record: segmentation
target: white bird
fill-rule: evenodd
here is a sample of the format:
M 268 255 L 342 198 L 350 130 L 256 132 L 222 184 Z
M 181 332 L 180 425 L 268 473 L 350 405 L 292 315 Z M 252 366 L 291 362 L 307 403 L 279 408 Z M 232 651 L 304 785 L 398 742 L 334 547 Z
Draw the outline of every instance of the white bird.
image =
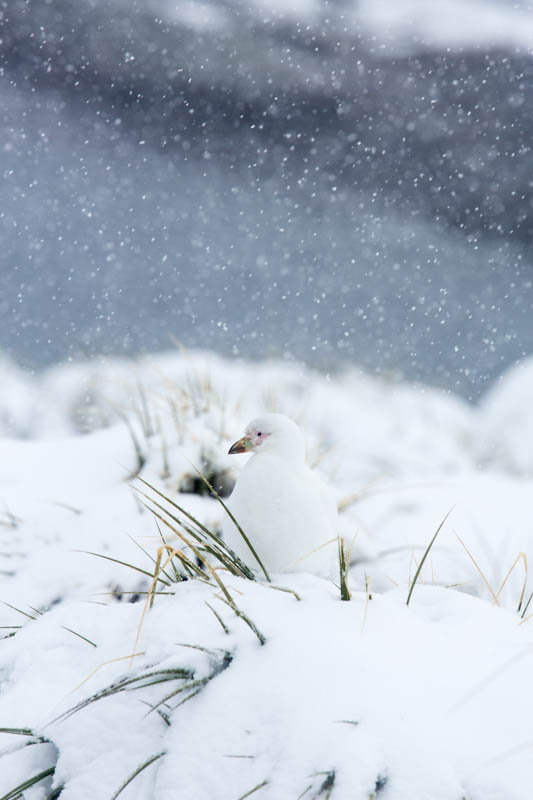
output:
M 309 572 L 328 577 L 333 577 L 337 558 L 337 506 L 327 487 L 305 464 L 305 442 L 301 431 L 294 421 L 281 414 L 268 413 L 254 419 L 246 428 L 244 435 L 229 449 L 229 454 L 252 452 L 252 456 L 241 471 L 228 504 L 229 509 L 245 533 L 268 572 Z M 253 569 L 261 571 L 256 559 L 229 516 L 225 515 L 223 526 L 223 537 L 240 558 Z

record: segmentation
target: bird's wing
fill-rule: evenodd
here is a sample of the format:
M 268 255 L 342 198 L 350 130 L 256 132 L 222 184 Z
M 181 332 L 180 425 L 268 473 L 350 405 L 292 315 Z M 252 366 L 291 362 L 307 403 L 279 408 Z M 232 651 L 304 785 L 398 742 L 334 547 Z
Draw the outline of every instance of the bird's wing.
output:
M 337 535 L 338 521 L 338 513 L 337 504 L 333 494 L 329 487 L 316 472 L 310 470 L 310 475 L 314 486 L 317 498 L 323 511 L 324 518 L 332 529 L 333 535 Z

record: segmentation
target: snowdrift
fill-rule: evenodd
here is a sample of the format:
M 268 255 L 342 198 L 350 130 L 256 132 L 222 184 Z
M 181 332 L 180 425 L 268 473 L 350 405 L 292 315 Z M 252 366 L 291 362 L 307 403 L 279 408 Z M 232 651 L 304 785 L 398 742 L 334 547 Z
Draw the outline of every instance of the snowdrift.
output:
M 65 800 L 186 797 L 190 800 L 237 800 L 244 797 L 409 800 L 472 799 L 529 800 L 533 776 L 531 756 L 533 704 L 527 688 L 533 660 L 528 562 L 533 536 L 531 465 L 526 438 L 532 420 L 525 389 L 532 370 L 527 364 L 507 376 L 478 409 L 430 388 L 390 383 L 355 371 L 327 377 L 292 364 L 229 362 L 206 353 L 162 355 L 133 362 L 70 365 L 30 378 L 6 363 L 2 368 L 0 504 L 0 797 Z M 306 432 L 309 459 L 336 490 L 343 536 L 351 542 L 350 601 L 343 603 L 338 585 L 310 575 L 275 574 L 272 584 L 236 569 L 201 567 L 178 532 L 194 528 L 191 518 L 217 536 L 225 511 L 193 468 L 197 466 L 223 498 L 229 494 L 239 465 L 226 451 L 247 420 L 264 409 L 292 414 Z M 449 511 L 430 551 L 428 545 Z

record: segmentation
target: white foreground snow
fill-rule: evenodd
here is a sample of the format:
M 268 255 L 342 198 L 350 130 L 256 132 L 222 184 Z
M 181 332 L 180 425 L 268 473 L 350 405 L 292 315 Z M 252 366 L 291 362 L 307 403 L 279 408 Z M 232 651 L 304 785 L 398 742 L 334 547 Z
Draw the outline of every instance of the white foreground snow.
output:
M 0 412 L 5 437 L 0 442 L 0 601 L 0 667 L 0 728 L 27 729 L 48 741 L 35 743 L 30 734 L 0 733 L 0 797 L 46 800 L 62 785 L 61 800 L 111 800 L 130 775 L 154 758 L 122 791 L 120 798 L 209 800 L 327 798 L 334 800 L 529 800 L 533 783 L 533 701 L 528 687 L 533 666 L 533 604 L 523 612 L 532 590 L 524 565 L 533 548 L 533 496 L 531 484 L 531 412 L 525 390 L 533 368 L 524 363 L 475 410 L 437 391 L 387 383 L 356 373 L 326 378 L 292 365 L 231 363 L 205 354 L 171 355 L 130 363 L 71 366 L 31 380 L 6 364 Z M 174 583 L 172 567 L 139 631 L 146 594 L 130 604 L 132 593 L 148 591 L 150 576 L 85 551 L 112 557 L 152 573 L 160 538 L 152 514 L 142 507 L 129 485 L 138 460 L 122 415 L 127 417 L 146 461 L 140 475 L 214 529 L 219 529 L 224 511 L 214 499 L 200 493 L 191 461 L 225 488 L 246 457 L 227 457 L 227 449 L 248 419 L 266 409 L 292 414 L 306 433 L 310 458 L 336 490 L 344 536 L 353 538 L 350 602 L 342 602 L 336 585 L 312 575 L 276 574 L 273 585 L 294 590 L 301 599 L 260 582 L 219 573 L 231 597 L 256 630 L 225 603 L 221 587 L 196 580 Z M 62 718 L 62 714 L 117 681 L 158 673 Z M 407 593 L 422 555 L 442 519 L 453 508 L 424 565 L 407 607 Z M 50 773 L 21 795 L 10 791 L 41 772 Z M 83 436 L 75 432 L 110 425 Z M 180 688 L 165 704 L 149 709 Z

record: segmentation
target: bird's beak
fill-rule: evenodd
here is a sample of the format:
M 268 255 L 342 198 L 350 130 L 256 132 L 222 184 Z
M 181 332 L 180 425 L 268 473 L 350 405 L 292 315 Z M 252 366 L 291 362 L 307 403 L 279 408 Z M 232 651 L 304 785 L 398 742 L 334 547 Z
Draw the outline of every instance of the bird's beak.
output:
M 250 439 L 246 437 L 243 437 L 232 445 L 227 454 L 237 454 L 246 452 L 251 449 L 252 445 Z

